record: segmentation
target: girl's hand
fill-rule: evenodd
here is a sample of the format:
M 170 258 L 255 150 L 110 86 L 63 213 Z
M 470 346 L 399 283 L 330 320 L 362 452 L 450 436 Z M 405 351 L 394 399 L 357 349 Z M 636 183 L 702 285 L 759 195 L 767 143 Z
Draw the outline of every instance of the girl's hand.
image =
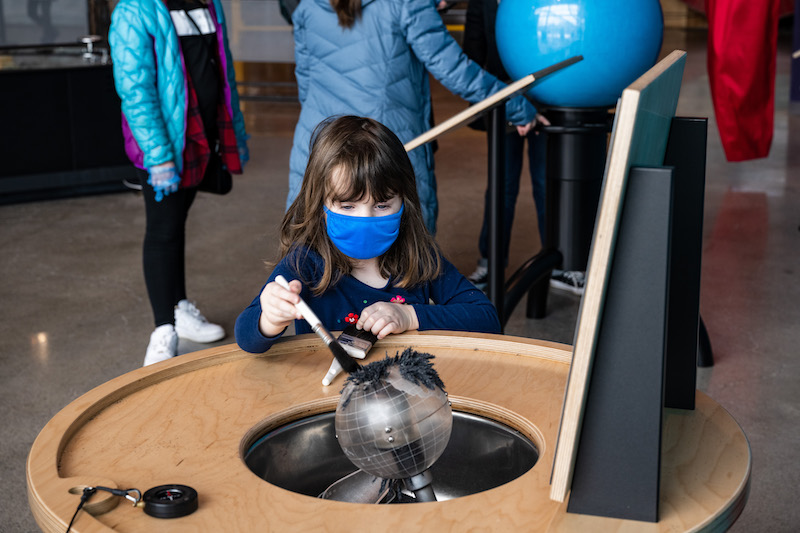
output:
M 373 332 L 380 340 L 391 333 L 401 333 L 407 331 L 418 329 L 419 323 L 414 306 L 388 302 L 378 302 L 363 309 L 356 325 L 357 328 Z
M 301 319 L 302 316 L 295 306 L 300 300 L 302 285 L 299 280 L 292 280 L 289 284 L 291 290 L 284 289 L 275 281 L 268 283 L 264 288 L 259 298 L 262 310 L 259 322 L 259 328 L 262 334 L 268 337 L 274 337 L 278 335 L 296 319 Z

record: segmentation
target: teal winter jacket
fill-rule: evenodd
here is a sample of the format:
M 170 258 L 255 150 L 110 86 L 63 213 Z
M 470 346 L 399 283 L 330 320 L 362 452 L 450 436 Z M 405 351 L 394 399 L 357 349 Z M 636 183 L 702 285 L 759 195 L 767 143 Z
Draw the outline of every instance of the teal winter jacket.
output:
M 123 130 L 126 152 L 135 166 L 145 169 L 171 161 L 182 171 L 185 140 L 188 98 L 185 67 L 179 40 L 166 5 L 160 0 L 120 0 L 112 13 L 109 37 L 115 87 L 121 99 Z M 246 152 L 246 135 L 243 117 L 240 110 L 233 63 L 228 44 L 224 15 L 220 0 L 210 0 L 208 7 L 212 17 L 216 22 L 216 33 L 223 70 L 226 74 L 223 86 L 224 101 L 232 120 L 238 146 Z
M 369 117 L 387 125 L 404 144 L 431 128 L 431 105 L 428 72 L 450 91 L 474 104 L 506 86 L 467 57 L 449 33 L 432 0 L 362 0 L 362 14 L 351 29 L 342 29 L 328 0 L 302 0 L 292 16 L 295 46 L 296 76 L 302 110 L 295 130 L 290 162 L 288 208 L 299 192 L 308 158 L 311 133 L 319 122 L 330 116 L 350 114 Z M 432 148 L 428 143 L 408 153 L 416 174 L 418 190 L 427 226 L 433 231 L 438 210 Z M 507 119 L 515 124 L 526 124 L 535 118 L 536 110 L 521 95 L 510 100 L 506 106 Z

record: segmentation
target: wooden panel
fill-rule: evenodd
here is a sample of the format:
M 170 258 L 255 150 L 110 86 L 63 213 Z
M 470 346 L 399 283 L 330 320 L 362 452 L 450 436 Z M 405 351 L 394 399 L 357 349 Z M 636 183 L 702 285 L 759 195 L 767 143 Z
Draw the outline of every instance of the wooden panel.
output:
M 575 338 L 573 359 L 563 409 L 552 476 L 551 498 L 560 502 L 564 501 L 570 488 L 578 443 L 607 285 L 629 170 L 633 166 L 659 166 L 663 164 L 670 124 L 676 110 L 686 53 L 677 49 L 623 91 L 616 112 L 600 203 L 590 255 L 585 290 L 581 303 Z

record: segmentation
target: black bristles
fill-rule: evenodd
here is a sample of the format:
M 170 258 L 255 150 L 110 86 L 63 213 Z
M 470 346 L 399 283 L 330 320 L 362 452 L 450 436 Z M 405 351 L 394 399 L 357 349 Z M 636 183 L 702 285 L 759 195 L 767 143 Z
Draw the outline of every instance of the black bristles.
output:
M 386 376 L 391 366 L 398 366 L 402 377 L 411 382 L 432 389 L 438 387 L 444 391 L 444 384 L 430 361 L 436 356 L 426 353 L 420 353 L 409 347 L 402 352 L 397 354 L 393 357 L 388 356 L 383 359 L 361 366 L 347 377 L 342 393 L 350 381 L 355 385 L 362 385 L 366 388 L 376 387 L 378 382 Z M 349 398 L 345 400 L 345 406 L 348 402 Z
M 334 339 L 328 346 L 330 350 L 345 372 L 352 375 L 353 373 L 358 371 L 363 368 L 350 356 L 338 342 Z

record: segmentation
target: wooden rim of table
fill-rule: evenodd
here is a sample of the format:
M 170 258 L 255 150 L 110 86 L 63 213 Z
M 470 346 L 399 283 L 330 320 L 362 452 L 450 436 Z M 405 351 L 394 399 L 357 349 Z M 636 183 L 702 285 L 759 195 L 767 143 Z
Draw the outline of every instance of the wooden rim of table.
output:
M 636 527 L 637 531 L 716 530 L 730 526 L 743 509 L 749 484 L 750 452 L 746 437 L 730 414 L 701 392 L 694 412 L 666 410 L 662 458 L 661 520 L 653 524 L 565 513 L 567 504 L 550 501 L 548 494 L 554 447 L 571 354 L 569 345 L 506 336 L 441 332 L 399 334 L 378 342 L 367 362 L 409 347 L 436 355 L 434 363 L 446 385 L 455 409 L 488 417 L 520 430 L 539 447 L 540 459 L 531 470 L 511 482 L 491 490 L 443 502 L 396 506 L 363 505 L 320 500 L 281 489 L 257 477 L 245 465 L 241 456 L 246 443 L 274 422 L 334 410 L 343 378 L 326 388 L 320 382 L 330 363 L 330 353 L 313 334 L 283 339 L 264 355 L 243 353 L 235 344 L 208 349 L 132 371 L 95 388 L 66 406 L 43 428 L 32 447 L 27 462 L 28 499 L 35 519 L 43 531 L 63 532 L 76 507 L 82 487 L 98 485 L 145 490 L 164 483 L 184 483 L 198 489 L 200 506 L 194 514 L 164 524 L 114 495 L 96 494 L 75 521 L 73 531 L 144 531 L 164 527 L 192 530 L 264 530 L 387 531 L 399 528 L 438 531 L 472 527 L 489 530 L 566 531 Z

